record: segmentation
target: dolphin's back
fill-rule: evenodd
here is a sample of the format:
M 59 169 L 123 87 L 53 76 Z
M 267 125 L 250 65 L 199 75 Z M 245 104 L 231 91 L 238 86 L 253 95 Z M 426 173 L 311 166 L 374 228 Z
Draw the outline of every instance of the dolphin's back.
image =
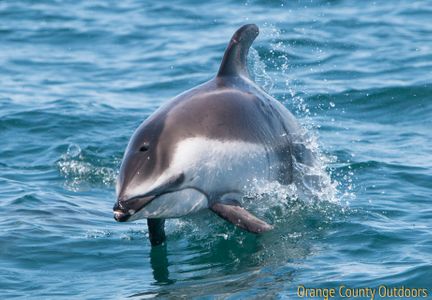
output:
M 165 118 L 158 118 L 164 120 L 165 131 L 174 132 L 179 139 L 202 136 L 218 140 L 236 140 L 267 145 L 282 144 L 289 141 L 291 136 L 297 132 L 299 127 L 292 114 L 277 101 L 257 91 L 243 83 L 229 84 L 220 83 L 221 79 L 217 78 L 199 87 L 200 91 L 193 90 L 181 95 L 170 103 L 161 113 L 165 114 Z

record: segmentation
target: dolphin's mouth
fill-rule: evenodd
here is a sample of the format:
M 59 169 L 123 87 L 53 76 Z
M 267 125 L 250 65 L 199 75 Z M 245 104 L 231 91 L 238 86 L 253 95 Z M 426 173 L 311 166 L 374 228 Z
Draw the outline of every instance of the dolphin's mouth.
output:
M 129 199 L 125 201 L 117 201 L 113 209 L 114 215 L 114 219 L 119 222 L 125 222 L 133 215 L 154 200 L 158 196 L 154 195 L 152 196 L 137 196 Z
M 183 183 L 184 179 L 184 175 L 183 173 L 179 175 L 171 178 L 165 183 L 149 192 L 142 195 L 135 196 L 131 198 L 123 200 L 121 198 L 117 200 L 113 208 L 114 215 L 114 219 L 119 222 L 125 222 L 129 220 L 129 218 L 142 209 L 158 197 L 171 192 L 177 187 Z

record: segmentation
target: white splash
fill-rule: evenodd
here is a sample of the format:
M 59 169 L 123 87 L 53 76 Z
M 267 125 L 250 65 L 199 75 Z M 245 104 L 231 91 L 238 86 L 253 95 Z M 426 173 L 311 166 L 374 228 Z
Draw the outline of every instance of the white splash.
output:
M 117 173 L 113 168 L 102 166 L 97 166 L 88 161 L 87 160 L 78 144 L 70 144 L 65 154 L 63 154 L 57 163 L 60 173 L 65 179 L 65 187 L 70 190 L 75 191 L 87 188 L 92 184 L 101 184 L 105 186 L 113 186 L 117 177 Z
M 324 153 L 321 149 L 317 136 L 317 130 L 320 126 L 315 123 L 307 103 L 301 95 L 303 91 L 298 91 L 295 82 L 292 78 L 292 72 L 290 72 L 289 57 L 289 46 L 281 42 L 281 31 L 272 24 L 264 24 L 263 31 L 263 36 L 270 36 L 271 43 L 270 56 L 263 61 L 260 57 L 258 51 L 251 49 L 250 57 L 252 58 L 252 63 L 251 70 L 254 74 L 256 83 L 261 86 L 271 95 L 278 82 L 282 82 L 285 87 L 278 87 L 279 94 L 278 97 L 285 106 L 292 109 L 304 130 L 301 134 L 305 142 L 304 146 L 314 155 L 316 159 L 314 165 L 306 165 L 299 162 L 294 159 L 294 178 L 302 178 L 288 187 L 279 185 L 271 182 L 258 187 L 251 191 L 257 195 L 266 194 L 277 198 L 282 201 L 287 198 L 298 198 L 308 202 L 315 201 L 324 201 L 334 203 L 340 203 L 345 200 L 355 198 L 351 189 L 342 193 L 338 191 L 339 182 L 331 178 L 331 173 L 329 173 L 330 166 L 336 161 L 336 157 Z M 348 182 L 352 181 L 353 172 L 349 172 L 343 176 L 343 180 Z M 330 103 L 331 108 L 335 106 L 335 103 Z M 268 71 L 268 68 L 274 69 L 274 72 Z M 281 95 L 280 90 L 287 91 Z M 271 76 L 278 76 L 277 80 Z

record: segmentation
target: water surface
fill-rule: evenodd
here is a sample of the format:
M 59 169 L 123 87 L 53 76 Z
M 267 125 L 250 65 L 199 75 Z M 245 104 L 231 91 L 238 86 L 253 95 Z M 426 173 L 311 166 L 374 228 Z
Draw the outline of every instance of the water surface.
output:
M 432 123 L 432 8 L 429 1 L 215 1 L 175 1 L 171 3 L 132 1 L 4 1 L 0 2 L 0 231 L 0 288 L 3 297 L 41 298 L 130 299 L 171 298 L 239 299 L 244 297 L 295 298 L 298 284 L 315 287 L 337 287 L 342 284 L 353 287 L 402 286 L 431 288 L 432 268 L 431 198 L 432 184 Z M 209 212 L 167 223 L 167 246 L 150 248 L 145 222 L 118 224 L 112 218 L 115 180 L 125 147 L 134 129 L 160 105 L 174 96 L 213 77 L 230 37 L 239 26 L 252 21 L 261 27 L 261 33 L 250 54 L 250 67 L 257 82 L 295 114 L 310 134 L 333 184 L 319 202 L 292 198 L 290 188 L 268 186 L 258 213 L 277 226 L 275 231 L 259 237 L 238 230 Z

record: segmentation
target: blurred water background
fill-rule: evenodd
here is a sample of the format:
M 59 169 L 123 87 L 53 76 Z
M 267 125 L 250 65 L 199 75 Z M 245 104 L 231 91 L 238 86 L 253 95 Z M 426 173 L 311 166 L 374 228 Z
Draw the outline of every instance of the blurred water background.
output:
M 375 287 L 380 286 L 432 287 L 432 132 L 432 5 L 430 1 L 169 1 L 44 1 L 0 1 L 0 290 L 3 298 L 72 299 L 110 299 L 189 298 L 220 299 L 261 298 L 296 299 L 297 286 L 301 284 L 310 287 Z M 260 209 L 265 218 L 276 225 L 274 232 L 258 237 L 236 229 L 209 212 L 178 220 L 170 220 L 167 225 L 168 245 L 150 249 L 145 222 L 118 224 L 111 218 L 116 176 L 126 144 L 134 129 L 160 105 L 179 93 L 215 76 L 225 48 L 233 32 L 244 23 L 257 23 L 262 31 L 249 55 L 250 67 L 257 82 L 295 114 L 309 134 L 333 183 L 320 202 L 294 198 L 288 187 L 270 186 L 263 191 Z

